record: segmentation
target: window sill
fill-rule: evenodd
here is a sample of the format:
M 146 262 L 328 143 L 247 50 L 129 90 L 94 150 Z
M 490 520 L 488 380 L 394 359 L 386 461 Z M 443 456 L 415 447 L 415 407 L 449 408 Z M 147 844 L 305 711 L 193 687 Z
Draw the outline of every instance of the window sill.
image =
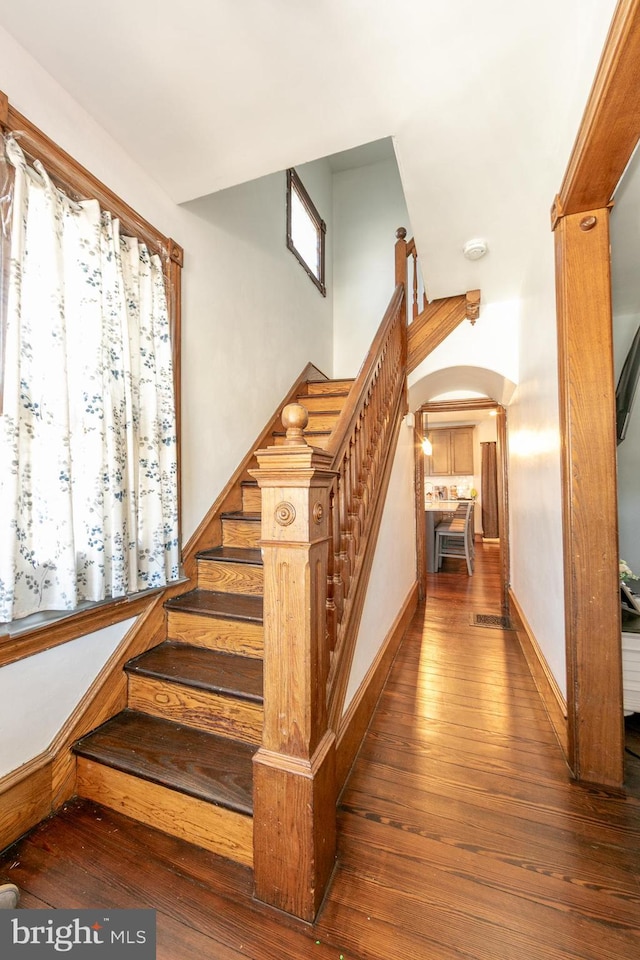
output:
M 119 598 L 85 604 L 79 609 L 72 611 L 50 611 L 36 614 L 11 623 L 0 624 L 0 667 L 26 658 L 46 650 L 143 613 L 158 598 L 164 599 L 168 592 L 181 592 L 184 585 L 189 583 L 189 578 L 184 576 L 168 585 Z

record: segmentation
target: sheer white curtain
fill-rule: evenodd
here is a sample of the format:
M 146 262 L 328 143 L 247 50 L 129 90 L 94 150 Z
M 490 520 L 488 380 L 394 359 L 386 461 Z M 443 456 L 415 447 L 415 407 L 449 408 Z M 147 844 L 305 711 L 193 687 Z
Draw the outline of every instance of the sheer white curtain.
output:
M 170 333 L 161 260 L 136 239 L 120 236 L 119 224 L 93 200 L 74 203 L 53 185 L 40 165 L 30 169 L 18 144 L 9 136 L 3 146 L 13 174 L 6 332 L 4 409 L 0 421 L 0 621 L 11 621 L 40 610 L 73 609 L 83 600 L 96 601 L 161 585 L 179 576 L 176 437 Z

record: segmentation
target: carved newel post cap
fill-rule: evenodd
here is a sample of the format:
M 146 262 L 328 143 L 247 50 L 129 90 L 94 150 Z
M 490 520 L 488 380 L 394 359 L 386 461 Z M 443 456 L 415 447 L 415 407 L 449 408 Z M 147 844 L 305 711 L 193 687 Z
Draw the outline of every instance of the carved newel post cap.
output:
M 285 444 L 290 445 L 298 445 L 307 443 L 303 435 L 303 431 L 308 423 L 309 417 L 307 409 L 302 405 L 297 403 L 293 403 L 285 406 L 282 412 L 281 420 L 286 432 Z
M 406 238 L 407 232 L 406 228 L 403 227 L 399 227 L 396 232 L 396 238 L 399 240 L 403 240 Z

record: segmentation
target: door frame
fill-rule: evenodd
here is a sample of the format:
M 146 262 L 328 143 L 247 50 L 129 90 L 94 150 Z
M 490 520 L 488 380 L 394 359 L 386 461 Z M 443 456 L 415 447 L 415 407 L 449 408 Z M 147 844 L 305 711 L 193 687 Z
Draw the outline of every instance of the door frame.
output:
M 495 410 L 497 414 L 496 430 L 497 434 L 496 446 L 498 491 L 498 530 L 500 542 L 500 570 L 501 604 L 504 613 L 508 614 L 509 604 L 508 594 L 510 570 L 508 494 L 508 462 L 506 436 L 507 413 L 504 406 L 490 397 L 442 401 L 426 401 L 416 411 L 416 530 L 419 586 L 421 598 L 426 596 L 426 576 L 424 518 L 424 459 L 420 445 L 422 438 L 419 433 L 418 424 L 422 413 L 440 413 L 467 412 L 471 415 L 475 411 Z
M 624 779 L 624 738 L 618 561 L 615 402 L 612 355 L 612 315 L 609 239 L 609 214 L 612 198 L 640 136 L 640 0 L 619 0 L 562 184 L 552 206 L 551 223 L 555 241 L 562 480 L 569 762 L 577 780 L 620 787 Z

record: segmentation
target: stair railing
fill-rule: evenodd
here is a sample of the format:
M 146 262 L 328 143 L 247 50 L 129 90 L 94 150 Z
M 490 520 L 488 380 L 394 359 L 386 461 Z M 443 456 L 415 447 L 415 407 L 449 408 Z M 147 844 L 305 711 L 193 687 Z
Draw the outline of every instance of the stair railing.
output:
M 395 438 L 401 417 L 406 411 L 406 331 L 404 286 L 398 285 L 378 332 L 333 432 L 327 452 L 332 455 L 331 469 L 336 473 L 330 492 L 330 537 L 327 594 L 327 641 L 330 654 L 330 665 L 327 688 L 328 716 L 331 729 L 337 732 L 341 719 L 354 649 L 389 476 Z
M 326 452 L 309 445 L 302 434 L 308 418 L 307 411 L 296 403 L 285 407 L 282 420 L 286 430 L 285 443 L 257 450 L 258 470 L 252 471 L 262 491 L 262 547 L 264 578 L 264 719 L 262 743 L 254 757 L 254 878 L 256 898 L 310 922 L 314 920 L 335 863 L 336 805 L 339 786 L 336 775 L 336 740 L 342 717 L 346 691 L 402 415 L 406 412 L 407 323 L 406 318 L 406 256 L 405 269 L 334 429 Z

